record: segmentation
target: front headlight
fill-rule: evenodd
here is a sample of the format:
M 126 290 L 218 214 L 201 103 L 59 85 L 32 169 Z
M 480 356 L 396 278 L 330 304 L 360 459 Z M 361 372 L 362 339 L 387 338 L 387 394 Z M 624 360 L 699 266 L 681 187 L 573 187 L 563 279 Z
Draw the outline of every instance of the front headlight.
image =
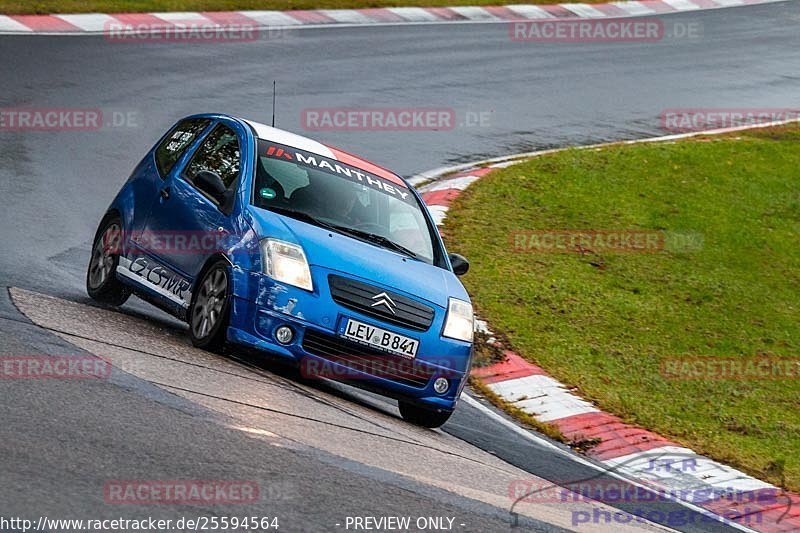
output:
M 448 311 L 446 316 L 445 325 L 442 336 L 469 342 L 473 342 L 473 310 L 471 304 L 468 302 L 453 298 L 449 298 Z
M 287 242 L 271 239 L 265 239 L 260 242 L 265 274 L 278 281 L 310 291 L 314 290 L 308 262 L 301 246 Z

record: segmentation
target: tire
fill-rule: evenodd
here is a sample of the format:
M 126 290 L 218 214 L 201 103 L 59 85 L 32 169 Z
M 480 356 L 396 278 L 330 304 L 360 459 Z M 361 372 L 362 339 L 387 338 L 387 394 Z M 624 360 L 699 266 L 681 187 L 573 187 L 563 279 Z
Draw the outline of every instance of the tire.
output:
M 411 404 L 400 400 L 398 404 L 402 418 L 408 422 L 422 427 L 431 428 L 437 428 L 443 425 L 452 415 L 452 411 L 442 412 L 438 412 Z
M 116 272 L 122 247 L 122 225 L 118 216 L 112 216 L 104 219 L 96 233 L 86 277 L 86 286 L 87 292 L 92 299 L 102 303 L 114 306 L 119 306 L 125 303 L 132 292 L 130 288 L 117 279 Z
M 196 347 L 211 351 L 218 351 L 225 345 L 230 315 L 231 297 L 229 270 L 225 261 L 219 260 L 210 265 L 204 272 L 192 295 L 192 303 L 188 316 L 189 330 L 192 344 Z

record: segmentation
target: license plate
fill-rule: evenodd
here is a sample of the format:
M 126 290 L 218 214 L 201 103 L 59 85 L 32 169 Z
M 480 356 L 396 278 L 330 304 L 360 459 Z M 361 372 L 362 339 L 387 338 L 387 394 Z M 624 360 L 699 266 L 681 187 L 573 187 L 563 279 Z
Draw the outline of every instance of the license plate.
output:
M 363 323 L 352 319 L 348 319 L 343 332 L 342 337 L 394 354 L 409 358 L 414 358 L 417 352 L 419 341 L 381 328 Z

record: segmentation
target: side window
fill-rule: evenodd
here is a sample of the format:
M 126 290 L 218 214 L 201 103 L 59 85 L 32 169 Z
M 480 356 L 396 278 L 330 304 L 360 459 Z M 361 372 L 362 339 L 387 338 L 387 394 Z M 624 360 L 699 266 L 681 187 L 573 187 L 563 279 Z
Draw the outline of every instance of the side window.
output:
M 206 170 L 216 172 L 221 178 L 226 187 L 230 188 L 238 176 L 241 164 L 240 147 L 236 133 L 227 126 L 220 124 L 212 131 L 197 150 L 187 168 L 186 176 L 191 182 L 199 172 Z
M 203 129 L 210 123 L 209 119 L 200 118 L 187 120 L 180 122 L 169 134 L 157 148 L 155 154 L 156 164 L 160 175 L 162 179 L 167 176 L 183 153 L 186 149 Z

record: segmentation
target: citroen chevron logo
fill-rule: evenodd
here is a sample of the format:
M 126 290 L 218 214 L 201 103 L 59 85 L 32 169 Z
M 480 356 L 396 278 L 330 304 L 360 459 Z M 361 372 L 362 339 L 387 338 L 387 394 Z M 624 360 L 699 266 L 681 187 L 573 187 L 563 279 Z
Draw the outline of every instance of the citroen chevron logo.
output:
M 385 306 L 392 314 L 396 314 L 395 309 L 396 305 L 394 301 L 390 298 L 386 292 L 382 292 L 372 297 L 373 300 L 377 300 L 370 307 L 375 307 L 381 305 Z

